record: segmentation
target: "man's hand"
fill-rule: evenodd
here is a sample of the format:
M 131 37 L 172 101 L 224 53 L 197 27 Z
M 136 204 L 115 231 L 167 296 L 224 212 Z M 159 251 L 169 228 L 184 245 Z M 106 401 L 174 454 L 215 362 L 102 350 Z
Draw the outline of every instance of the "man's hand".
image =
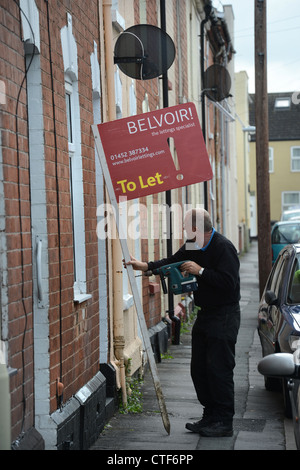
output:
M 128 264 L 132 266 L 134 270 L 139 270 L 144 272 L 148 270 L 148 263 L 140 261 L 136 259 L 130 255 L 130 262 L 129 260 L 126 264 L 124 258 L 123 260 L 123 264 L 126 269 Z
M 186 272 L 191 274 L 198 275 L 201 268 L 201 266 L 196 263 L 192 261 L 188 261 L 184 263 L 180 267 L 182 271 L 186 271 Z

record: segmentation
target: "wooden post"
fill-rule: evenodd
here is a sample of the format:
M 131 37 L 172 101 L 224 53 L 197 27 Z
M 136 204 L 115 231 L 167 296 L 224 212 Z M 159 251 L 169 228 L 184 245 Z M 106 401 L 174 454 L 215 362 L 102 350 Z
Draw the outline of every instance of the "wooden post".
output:
M 270 233 L 271 229 L 270 208 L 269 166 L 269 137 L 268 114 L 267 70 L 266 22 L 266 0 L 255 0 L 255 114 L 256 136 L 256 165 L 257 187 L 257 206 L 258 240 L 259 276 L 260 296 L 262 293 L 272 266 L 271 245 Z

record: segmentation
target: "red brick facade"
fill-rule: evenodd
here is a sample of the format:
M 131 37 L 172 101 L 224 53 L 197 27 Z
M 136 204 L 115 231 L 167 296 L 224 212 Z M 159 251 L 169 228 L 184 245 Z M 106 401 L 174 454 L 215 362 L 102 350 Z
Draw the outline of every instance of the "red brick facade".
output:
M 45 175 L 46 189 L 49 269 L 49 343 L 50 365 L 50 413 L 57 409 L 57 379 L 63 383 L 65 402 L 99 371 L 99 336 L 98 269 L 96 223 L 95 161 L 94 144 L 91 129 L 93 122 L 92 93 L 90 56 L 94 49 L 94 40 L 99 37 L 98 1 L 89 1 L 89 8 L 84 8 L 84 2 L 61 1 L 49 4 L 50 46 L 48 33 L 47 2 L 40 0 L 35 2 L 38 8 L 40 25 L 40 54 L 43 106 Z M 1 0 L 1 67 L 6 89 L 6 102 L 1 111 L 3 176 L 4 182 L 5 220 L 7 271 L 8 320 L 6 325 L 2 325 L 2 337 L 7 326 L 9 366 L 18 371 L 11 379 L 12 439 L 16 439 L 21 430 L 26 430 L 34 425 L 33 318 L 32 254 L 34 249 L 31 238 L 30 171 L 28 151 L 27 105 L 24 46 L 21 36 L 20 11 L 16 2 Z M 73 257 L 69 171 L 68 135 L 65 102 L 64 69 L 60 36 L 60 30 L 66 25 L 67 11 L 71 13 L 73 20 L 73 32 L 78 48 L 78 76 L 81 123 L 81 142 L 84 194 L 86 242 L 86 267 L 87 289 L 92 299 L 80 305 L 74 303 Z
M 42 71 L 44 109 L 49 127 L 45 158 L 48 164 L 46 172 L 49 249 L 50 267 L 50 304 L 49 315 L 51 319 L 50 326 L 51 410 L 56 410 L 56 380 L 60 377 L 65 387 L 63 398 L 67 399 L 89 380 L 98 371 L 98 290 L 96 285 L 98 268 L 97 261 L 95 170 L 94 145 L 91 130 L 93 115 L 91 95 L 91 79 L 90 56 L 94 49 L 93 41 L 98 37 L 98 8 L 97 1 L 89 1 L 89 8 L 82 10 L 83 2 L 72 2 L 71 9 L 68 1 L 62 2 L 54 9 L 49 6 L 52 71 L 50 65 L 46 4 L 40 1 L 42 23 L 46 26 L 41 29 L 41 54 L 43 58 L 43 73 Z M 74 304 L 73 282 L 73 245 L 71 221 L 72 217 L 70 198 L 68 135 L 65 105 L 64 68 L 60 37 L 60 30 L 65 26 L 67 10 L 73 17 L 73 32 L 78 50 L 78 88 L 80 103 L 81 131 L 81 147 L 83 174 L 86 240 L 86 264 L 88 291 L 93 297 L 85 306 Z M 55 115 L 56 136 L 54 136 L 53 120 Z M 53 108 L 52 79 L 54 92 L 54 110 Z M 58 233 L 58 215 L 60 220 L 60 228 Z M 60 232 L 60 243 L 57 237 Z

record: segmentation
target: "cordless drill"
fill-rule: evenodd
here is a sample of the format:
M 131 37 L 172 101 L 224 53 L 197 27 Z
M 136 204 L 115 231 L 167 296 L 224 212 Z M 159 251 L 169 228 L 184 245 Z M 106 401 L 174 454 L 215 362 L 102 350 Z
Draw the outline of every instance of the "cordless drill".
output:
M 161 282 L 164 294 L 168 293 L 165 278 L 169 278 L 170 280 L 169 286 L 172 293 L 177 294 L 188 293 L 197 290 L 198 286 L 197 281 L 194 275 L 186 273 L 184 273 L 180 270 L 180 266 L 187 261 L 183 261 L 174 263 L 157 268 L 151 271 L 148 271 L 144 274 L 147 276 L 155 275 L 159 275 Z

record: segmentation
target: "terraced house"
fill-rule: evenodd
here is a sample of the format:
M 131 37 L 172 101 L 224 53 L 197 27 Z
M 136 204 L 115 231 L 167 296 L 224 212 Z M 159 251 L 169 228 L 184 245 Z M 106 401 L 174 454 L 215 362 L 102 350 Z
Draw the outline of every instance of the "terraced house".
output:
M 269 137 L 269 172 L 270 182 L 271 220 L 274 222 L 281 219 L 282 212 L 294 207 L 300 206 L 299 174 L 300 170 L 300 131 L 299 127 L 300 107 L 298 93 L 290 92 L 270 93 L 268 95 Z M 251 180 L 250 191 L 255 199 L 256 177 L 255 152 L 255 135 L 252 135 L 250 144 Z M 249 109 L 249 119 L 253 126 L 255 119 L 255 95 L 250 95 L 251 103 Z
M 233 11 L 228 5 L 220 16 L 213 8 L 210 0 L 59 0 L 0 0 L 1 60 L 0 243 L 0 326 L 1 408 L 6 413 L 1 419 L 1 447 L 17 449 L 88 449 L 118 407 L 118 394 L 126 405 L 128 378 L 144 372 L 147 362 L 130 286 L 122 265 L 122 253 L 117 235 L 100 237 L 99 228 L 104 218 L 108 234 L 114 233 L 114 218 L 109 208 L 107 190 L 95 147 L 92 125 L 188 102 L 195 104 L 202 127 L 213 175 L 211 180 L 170 191 L 174 227 L 181 227 L 186 204 L 204 204 L 212 214 L 215 227 L 238 244 L 237 188 L 234 123 L 234 101 L 228 93 L 217 100 L 209 96 L 210 81 L 205 89 L 203 74 L 214 63 L 225 67 L 233 78 Z M 125 29 L 138 24 L 149 24 L 160 28 L 165 17 L 167 33 L 175 44 L 175 60 L 165 75 L 148 80 L 134 79 L 124 74 L 114 62 L 114 44 Z M 158 278 L 139 278 L 138 284 L 145 317 L 156 361 L 176 335 L 176 325 L 188 311 L 189 298 L 173 297 L 172 316 L 167 312 L 169 299 L 161 293 Z M 165 192 L 127 202 L 146 235 L 128 239 L 129 250 L 135 255 L 146 260 L 164 256 L 168 249 L 163 216 L 167 201 Z M 182 231 L 172 238 L 174 251 L 179 245 L 183 237 Z M 176 158 L 176 148 L 171 142 L 170 149 Z M 234 96 L 234 79 L 229 92 Z

